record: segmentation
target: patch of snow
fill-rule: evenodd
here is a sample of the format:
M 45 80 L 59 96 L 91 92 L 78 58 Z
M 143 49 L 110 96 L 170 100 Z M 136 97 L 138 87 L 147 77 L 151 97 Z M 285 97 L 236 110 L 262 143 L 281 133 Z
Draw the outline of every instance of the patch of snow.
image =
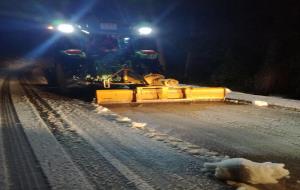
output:
M 265 101 L 256 100 L 252 101 L 252 104 L 258 106 L 262 106 L 260 107 L 264 106 L 268 106 L 268 103 Z
M 126 123 L 131 122 L 131 119 L 127 117 L 120 117 L 116 119 L 117 122 Z
M 233 92 L 230 93 L 226 95 L 226 99 L 233 100 L 231 99 L 235 100 L 246 101 L 251 102 L 255 100 L 259 100 L 268 102 L 269 105 L 276 106 L 293 109 L 300 110 L 300 100 L 287 99 L 279 97 L 269 96 L 265 96 L 249 94 L 238 92 L 233 91 Z
M 102 114 L 100 113 L 105 113 L 110 111 L 108 108 L 100 106 L 97 106 L 96 111 L 96 112 Z
M 200 149 L 189 149 L 186 151 L 190 154 L 195 155 L 199 155 L 203 153 L 204 152 Z
M 143 129 L 146 127 L 147 123 L 146 123 L 132 122 L 132 128 Z
M 255 162 L 242 158 L 234 158 L 225 160 L 215 163 L 205 163 L 204 166 L 208 171 L 215 171 L 215 177 L 222 180 L 231 181 L 235 181 L 243 183 L 254 184 L 274 184 L 279 182 L 277 181 L 289 175 L 289 171 L 283 167 L 286 165 L 279 163 L 273 163 L 269 162 L 261 163 Z
M 226 88 L 225 89 L 226 94 L 228 94 L 232 92 L 230 89 Z
M 168 139 L 169 141 L 174 142 L 182 142 L 183 140 L 170 136 Z

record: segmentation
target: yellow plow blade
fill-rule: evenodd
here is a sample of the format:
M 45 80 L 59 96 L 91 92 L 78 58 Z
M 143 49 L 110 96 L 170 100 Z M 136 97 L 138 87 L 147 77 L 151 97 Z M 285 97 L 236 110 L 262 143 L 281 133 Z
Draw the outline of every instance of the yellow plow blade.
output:
M 223 101 L 227 93 L 228 89 L 220 87 L 198 87 L 180 86 L 176 87 L 156 86 L 150 86 L 146 87 L 138 87 L 133 90 L 125 89 L 121 89 L 97 90 L 96 95 L 97 103 L 100 104 L 130 103 L 146 103 L 169 102 L 180 102 L 203 101 Z

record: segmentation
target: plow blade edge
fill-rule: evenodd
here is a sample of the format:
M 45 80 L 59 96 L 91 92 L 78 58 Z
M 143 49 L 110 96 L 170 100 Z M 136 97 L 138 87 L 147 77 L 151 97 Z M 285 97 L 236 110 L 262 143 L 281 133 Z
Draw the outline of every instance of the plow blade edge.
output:
M 186 87 L 182 86 L 176 87 L 154 86 L 148 87 L 138 87 L 134 90 L 128 89 L 119 89 L 97 90 L 96 93 L 97 104 L 105 104 L 128 103 L 148 103 L 171 102 L 182 102 L 205 101 L 224 101 L 226 95 L 228 91 L 228 89 L 220 87 Z

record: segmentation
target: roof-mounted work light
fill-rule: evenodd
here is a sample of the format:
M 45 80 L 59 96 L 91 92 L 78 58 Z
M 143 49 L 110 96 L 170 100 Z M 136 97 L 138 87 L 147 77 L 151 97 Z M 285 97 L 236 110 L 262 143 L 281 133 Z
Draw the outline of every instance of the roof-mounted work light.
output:
M 141 27 L 138 29 L 138 33 L 141 35 L 150 35 L 152 33 L 153 29 L 150 27 Z
M 57 26 L 57 30 L 64 33 L 73 33 L 74 31 L 75 30 L 73 25 L 69 24 L 60 24 Z

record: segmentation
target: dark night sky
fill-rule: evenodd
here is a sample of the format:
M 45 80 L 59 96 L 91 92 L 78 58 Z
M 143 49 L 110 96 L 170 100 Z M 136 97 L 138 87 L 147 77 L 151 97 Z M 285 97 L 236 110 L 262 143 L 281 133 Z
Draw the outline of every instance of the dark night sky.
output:
M 1 49 L 0 53 L 2 57 L 22 54 L 39 44 L 38 35 L 34 31 L 39 25 L 55 18 L 75 19 L 81 13 L 80 18 L 107 19 L 116 20 L 128 23 L 145 20 L 156 24 L 159 29 L 167 62 L 168 75 L 192 82 L 221 85 L 225 85 L 234 89 L 269 94 L 282 94 L 300 98 L 300 25 L 300 1 L 296 0 L 190 0 L 112 0 L 108 1 L 92 0 L 54 0 L 50 1 L 38 0 L 0 0 L 0 31 Z

